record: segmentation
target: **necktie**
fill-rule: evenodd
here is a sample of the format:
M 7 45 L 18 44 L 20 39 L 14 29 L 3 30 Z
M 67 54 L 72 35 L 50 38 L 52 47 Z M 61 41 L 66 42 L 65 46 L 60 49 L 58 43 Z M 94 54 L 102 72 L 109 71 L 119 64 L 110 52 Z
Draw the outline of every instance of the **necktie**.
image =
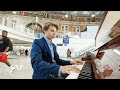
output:
M 50 48 L 52 57 L 52 61 L 55 62 L 56 62 L 54 59 L 54 53 L 52 43 L 50 43 Z

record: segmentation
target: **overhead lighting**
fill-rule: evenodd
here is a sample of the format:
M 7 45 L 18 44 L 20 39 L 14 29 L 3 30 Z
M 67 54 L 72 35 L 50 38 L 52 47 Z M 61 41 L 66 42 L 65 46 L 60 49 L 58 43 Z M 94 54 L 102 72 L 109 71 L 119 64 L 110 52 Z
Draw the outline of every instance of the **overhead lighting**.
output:
M 65 16 L 67 19 L 68 17 L 68 10 Z
M 66 13 L 65 17 L 68 18 L 68 15 Z
M 95 17 L 95 14 L 92 14 L 91 17 Z
M 38 16 L 36 16 L 35 21 L 38 22 Z
M 13 14 L 17 14 L 16 11 L 12 11 Z
M 8 16 L 6 19 L 9 20 Z

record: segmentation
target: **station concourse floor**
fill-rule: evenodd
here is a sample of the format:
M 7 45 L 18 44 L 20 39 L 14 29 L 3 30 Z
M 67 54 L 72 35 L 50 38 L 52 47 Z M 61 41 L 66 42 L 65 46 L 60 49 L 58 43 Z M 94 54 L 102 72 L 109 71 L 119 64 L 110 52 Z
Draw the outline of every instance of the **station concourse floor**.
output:
M 32 79 L 32 76 L 33 70 L 31 66 L 30 60 L 30 56 L 26 56 L 28 57 L 24 56 L 10 55 L 8 58 L 9 61 L 14 68 L 15 66 L 15 70 L 11 73 L 10 72 L 9 73 L 10 69 L 5 63 L 1 62 L 0 63 L 0 79 Z M 67 58 L 61 58 L 65 60 L 67 60 L 65 59 L 70 60 Z
M 16 68 L 15 69 L 11 74 L 10 69 L 5 63 L 1 62 L 0 63 L 0 79 L 32 79 L 32 74 L 33 72 L 30 61 L 30 57 L 29 56 L 25 57 L 27 56 L 24 56 L 11 55 L 8 57 L 8 61 L 12 64 L 11 65 Z

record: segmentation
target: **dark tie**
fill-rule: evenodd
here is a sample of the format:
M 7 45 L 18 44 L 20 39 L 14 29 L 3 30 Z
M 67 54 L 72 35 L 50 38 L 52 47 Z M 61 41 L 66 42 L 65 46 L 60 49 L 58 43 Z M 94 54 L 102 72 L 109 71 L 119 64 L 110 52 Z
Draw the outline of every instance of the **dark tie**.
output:
M 50 43 L 50 48 L 52 57 L 52 61 L 55 62 L 56 62 L 54 59 L 54 53 L 52 43 Z

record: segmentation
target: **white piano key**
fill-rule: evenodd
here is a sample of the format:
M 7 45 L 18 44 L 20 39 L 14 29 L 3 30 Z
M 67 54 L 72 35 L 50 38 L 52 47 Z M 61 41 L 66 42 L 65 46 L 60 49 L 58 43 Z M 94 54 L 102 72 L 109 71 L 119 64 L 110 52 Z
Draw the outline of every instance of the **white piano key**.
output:
M 70 74 L 65 78 L 68 79 L 77 79 L 77 78 L 79 74 L 80 73 L 78 73 L 71 71 L 70 70 Z M 77 67 L 81 70 L 82 69 L 85 63 L 85 62 L 84 60 L 82 65 L 72 65 Z

